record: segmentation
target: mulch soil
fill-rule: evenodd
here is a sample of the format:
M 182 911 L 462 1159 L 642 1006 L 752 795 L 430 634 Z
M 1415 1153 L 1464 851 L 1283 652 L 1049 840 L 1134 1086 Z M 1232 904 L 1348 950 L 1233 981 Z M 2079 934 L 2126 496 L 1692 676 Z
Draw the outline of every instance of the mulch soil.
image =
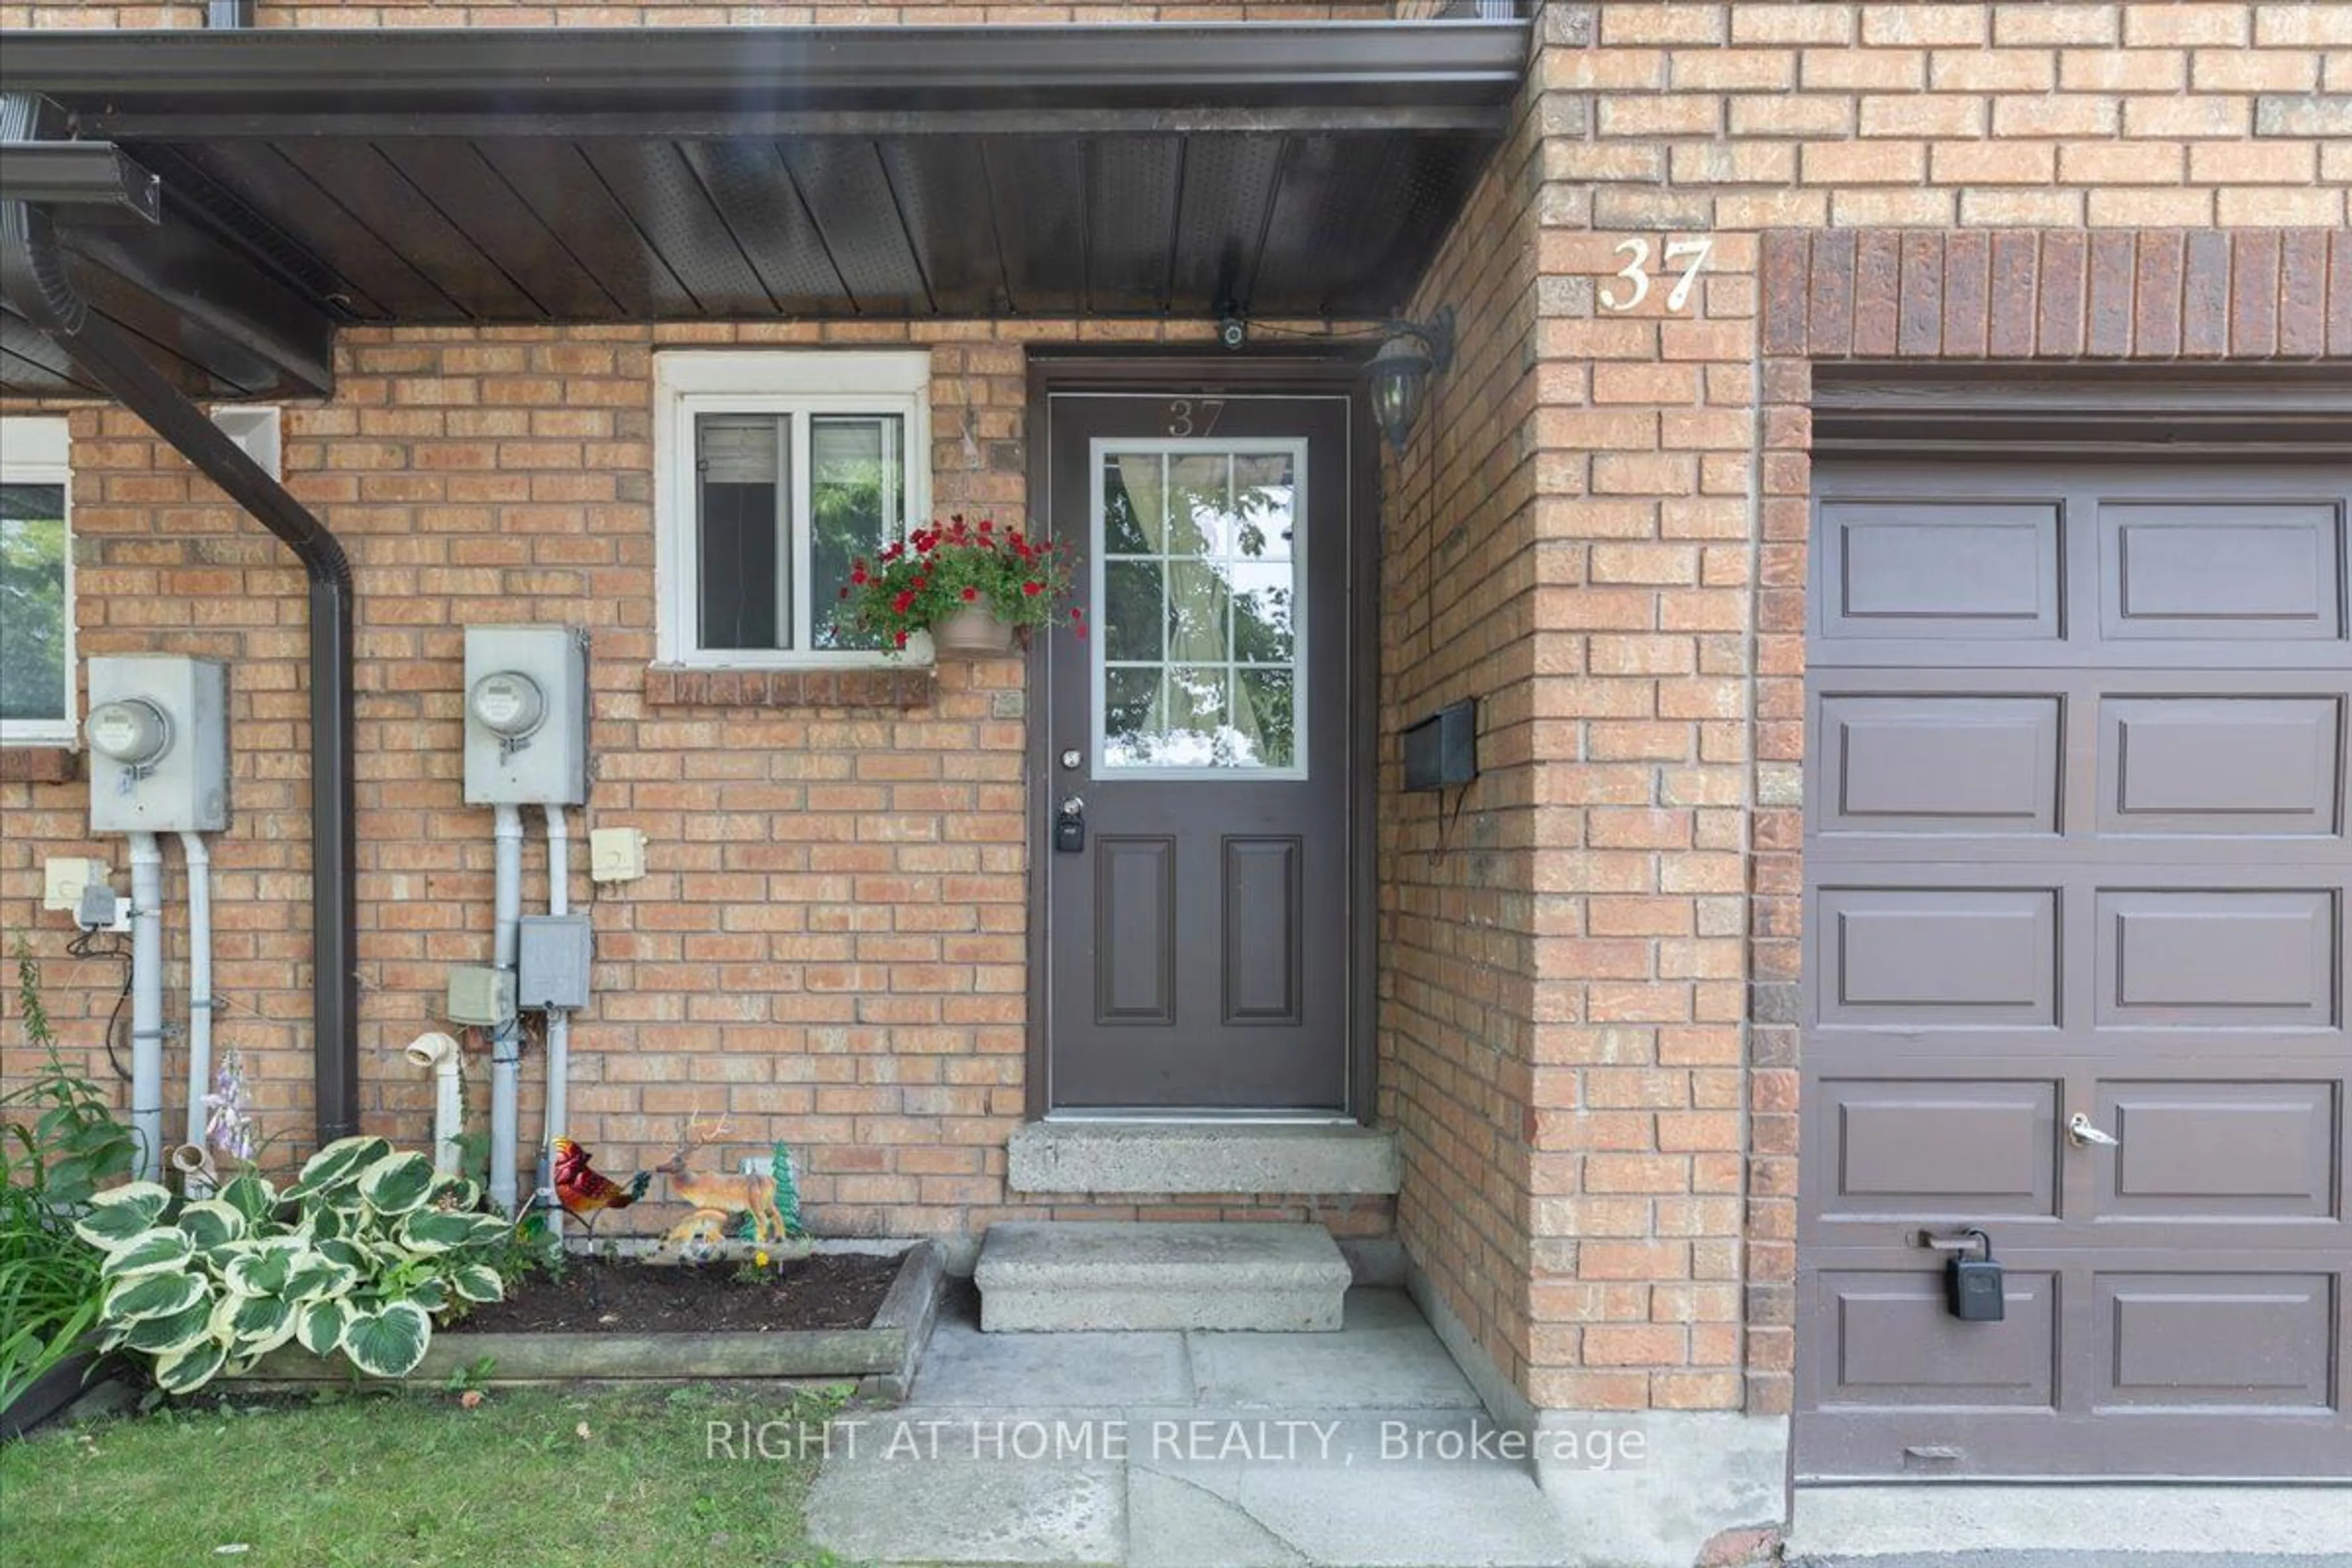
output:
M 693 1265 L 646 1264 L 623 1259 L 573 1258 L 567 1263 L 560 1278 L 537 1273 L 510 1285 L 507 1300 L 475 1308 L 452 1331 L 693 1332 L 863 1329 L 869 1326 L 900 1267 L 898 1257 L 852 1253 L 821 1253 L 783 1264 L 767 1279 L 749 1283 L 738 1278 L 738 1262 Z

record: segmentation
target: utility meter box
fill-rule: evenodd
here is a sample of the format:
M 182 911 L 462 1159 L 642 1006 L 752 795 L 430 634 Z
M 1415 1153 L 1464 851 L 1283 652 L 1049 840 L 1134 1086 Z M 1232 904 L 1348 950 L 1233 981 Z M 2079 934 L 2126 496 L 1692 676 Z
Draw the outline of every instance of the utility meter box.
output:
M 229 826 L 226 666 L 173 655 L 95 656 L 88 660 L 89 713 L 82 731 L 90 754 L 90 818 L 93 832 L 215 832 Z
M 573 805 L 584 803 L 586 780 L 587 694 L 585 647 L 581 634 L 571 627 L 542 626 L 468 626 L 465 644 L 465 798 L 474 805 Z

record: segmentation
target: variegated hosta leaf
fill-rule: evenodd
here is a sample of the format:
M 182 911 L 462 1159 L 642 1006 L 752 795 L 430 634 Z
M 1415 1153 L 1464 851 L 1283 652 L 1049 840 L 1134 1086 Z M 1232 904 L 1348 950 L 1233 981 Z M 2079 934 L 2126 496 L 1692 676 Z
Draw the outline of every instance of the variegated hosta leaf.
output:
M 343 1294 L 357 1281 L 358 1272 L 348 1266 L 314 1253 L 304 1257 L 294 1266 L 280 1293 L 287 1300 L 304 1302 Z
M 259 1355 L 294 1337 L 298 1306 L 292 1301 L 267 1297 L 232 1297 L 216 1306 L 211 1322 L 211 1331 L 228 1340 L 238 1355 Z
M 410 1290 L 407 1299 L 428 1313 L 437 1314 L 446 1310 L 450 1300 L 449 1290 L 442 1280 L 429 1279 L 418 1281 Z
M 304 1219 L 314 1243 L 341 1238 L 353 1234 L 357 1227 L 357 1208 L 348 1211 L 323 1203 L 305 1206 Z
M 503 1283 L 496 1270 L 483 1265 L 466 1265 L 454 1269 L 447 1277 L 449 1285 L 460 1298 L 472 1302 L 492 1302 L 503 1300 Z
M 359 1177 L 358 1190 L 362 1197 L 377 1213 L 387 1215 L 403 1215 L 423 1206 L 436 1180 L 429 1158 L 417 1152 L 387 1155 L 369 1165 Z
M 390 1154 L 392 1145 L 382 1137 L 358 1136 L 338 1140 L 322 1147 L 307 1161 L 294 1184 L 284 1195 L 292 1199 L 328 1193 L 355 1181 L 362 1171 Z
M 226 1358 L 226 1346 L 207 1336 L 183 1350 L 158 1358 L 153 1370 L 157 1385 L 167 1394 L 184 1394 L 203 1385 L 220 1372 Z
M 208 1293 L 183 1310 L 131 1322 L 121 1335 L 121 1343 L 134 1351 L 159 1355 L 182 1350 L 211 1333 L 211 1320 L 215 1305 Z
M 426 1311 L 412 1301 L 395 1301 L 358 1316 L 344 1328 L 342 1349 L 362 1373 L 373 1377 L 394 1378 L 405 1375 L 421 1362 L 430 1342 L 431 1326 Z
M 139 1237 L 156 1226 L 173 1199 L 169 1190 L 157 1183 L 137 1182 L 95 1194 L 86 1214 L 74 1224 L 76 1234 L 94 1247 L 109 1250 Z
M 220 1190 L 215 1200 L 236 1209 L 251 1224 L 258 1224 L 268 1217 L 279 1201 L 278 1194 L 267 1180 L 248 1171 L 234 1178 Z
M 249 1227 L 248 1216 L 235 1205 L 217 1198 L 185 1204 L 177 1217 L 178 1227 L 188 1235 L 198 1249 L 208 1249 L 244 1238 Z
M 374 1268 L 374 1258 L 372 1249 L 354 1238 L 332 1238 L 320 1240 L 316 1244 L 315 1250 L 320 1256 L 352 1268 L 355 1274 L 364 1276 Z
M 162 1272 L 137 1275 L 116 1282 L 105 1300 L 104 1318 L 113 1323 L 127 1323 L 182 1312 L 210 1295 L 206 1279 L 195 1274 Z
M 356 1314 L 345 1301 L 331 1299 L 310 1303 L 298 1310 L 296 1321 L 296 1338 L 307 1351 L 322 1358 L 332 1353 L 340 1345 L 346 1323 Z
M 461 1212 L 471 1212 L 480 1208 L 483 1199 L 483 1193 L 480 1184 L 469 1179 L 453 1174 L 437 1176 L 427 1200 L 438 1207 Z
M 458 1247 L 490 1245 L 503 1234 L 506 1222 L 497 1215 L 425 1210 L 406 1215 L 398 1232 L 402 1243 L 413 1253 L 429 1255 Z
M 234 1258 L 224 1271 L 224 1279 L 231 1291 L 241 1296 L 274 1298 L 285 1293 L 289 1280 L 306 1255 L 282 1248 L 272 1248 Z
M 191 1238 L 176 1226 L 157 1226 L 129 1239 L 110 1251 L 100 1267 L 101 1279 L 119 1279 L 156 1271 L 183 1271 L 196 1249 Z

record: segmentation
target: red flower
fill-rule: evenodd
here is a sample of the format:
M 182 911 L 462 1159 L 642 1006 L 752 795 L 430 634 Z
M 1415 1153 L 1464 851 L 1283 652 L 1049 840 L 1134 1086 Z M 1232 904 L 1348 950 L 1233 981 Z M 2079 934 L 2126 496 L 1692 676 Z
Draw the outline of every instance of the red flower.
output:
M 979 590 L 975 587 L 967 586 L 961 592 L 961 597 L 964 602 L 969 603 L 978 600 L 981 595 Z
M 992 519 L 982 519 L 978 525 L 979 531 L 984 534 L 992 532 L 994 526 Z
M 908 638 L 908 633 L 904 630 L 895 633 L 895 646 L 903 647 L 907 645 Z
M 846 585 L 839 589 L 838 597 L 843 600 L 847 600 L 850 596 L 850 590 Z
M 893 609 L 895 613 L 904 615 L 910 609 L 916 595 L 911 592 L 901 592 L 893 599 Z
M 861 564 L 854 569 L 850 578 L 851 584 L 863 585 L 869 581 L 868 574 Z
M 919 592 L 928 586 L 928 576 L 919 574 L 912 579 L 911 587 L 914 591 Z
M 1043 584 L 1036 581 L 1031 580 L 1024 583 L 1023 589 L 1024 595 L 1033 597 L 1043 592 Z

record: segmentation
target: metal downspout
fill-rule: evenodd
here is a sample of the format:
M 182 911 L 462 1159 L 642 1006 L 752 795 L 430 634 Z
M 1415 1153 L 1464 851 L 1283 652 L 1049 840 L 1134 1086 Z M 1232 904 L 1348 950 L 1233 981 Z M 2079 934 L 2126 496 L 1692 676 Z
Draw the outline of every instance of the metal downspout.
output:
M 317 1133 L 321 1144 L 358 1131 L 358 1078 L 353 702 L 353 586 L 347 556 L 331 532 L 147 362 L 123 332 L 89 309 L 68 282 L 48 214 L 25 202 L 0 200 L 0 295 L 79 367 L 295 552 L 309 577 L 314 970 L 313 1011 Z M 0 94 L 0 141 L 36 140 L 57 130 L 35 94 Z

